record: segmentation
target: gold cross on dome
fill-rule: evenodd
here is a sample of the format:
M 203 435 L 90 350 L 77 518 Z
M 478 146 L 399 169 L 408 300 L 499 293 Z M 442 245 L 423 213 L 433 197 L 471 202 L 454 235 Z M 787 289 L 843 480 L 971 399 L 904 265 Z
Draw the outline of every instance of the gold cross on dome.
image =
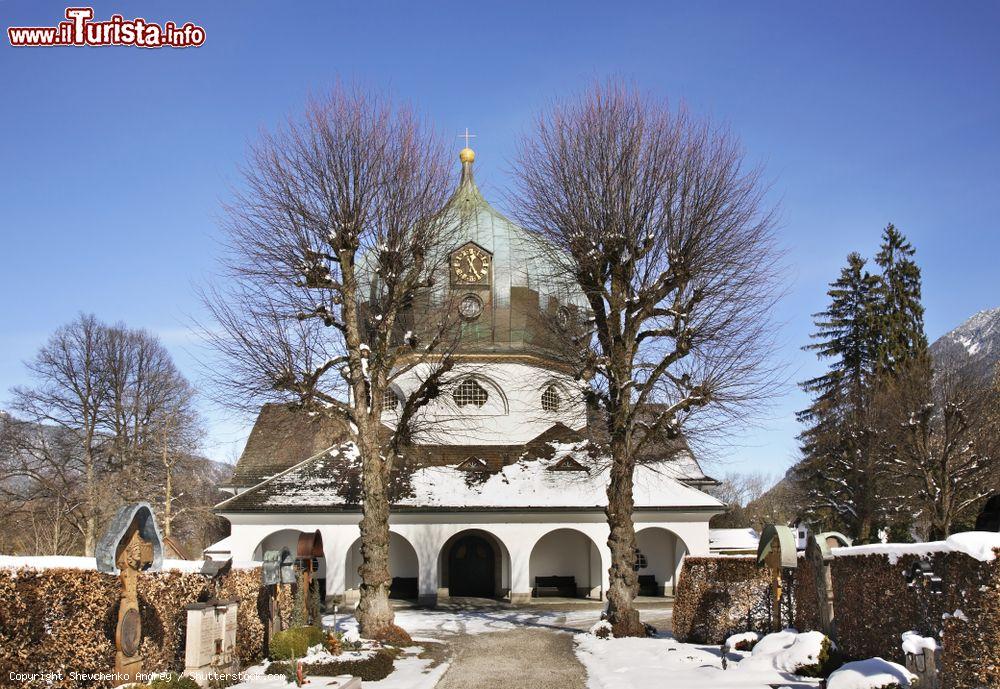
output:
M 465 139 L 465 147 L 469 149 L 469 138 L 476 138 L 477 135 L 471 134 L 470 135 L 469 130 L 466 126 L 464 134 L 459 134 L 457 137 Z

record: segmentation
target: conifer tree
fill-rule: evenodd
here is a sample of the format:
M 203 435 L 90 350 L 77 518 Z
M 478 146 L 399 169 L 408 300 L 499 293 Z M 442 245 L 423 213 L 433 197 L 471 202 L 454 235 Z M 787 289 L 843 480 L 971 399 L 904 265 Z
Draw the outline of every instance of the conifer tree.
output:
M 877 366 L 879 373 L 893 375 L 912 365 L 929 366 L 926 336 L 924 332 L 923 317 L 924 309 L 921 302 L 921 272 L 913 258 L 915 249 L 891 222 L 884 230 L 880 250 L 874 260 L 881 269 L 879 289 L 879 341 L 877 357 Z
M 843 529 L 861 540 L 870 538 L 885 504 L 882 498 L 885 475 L 874 452 L 876 435 L 872 415 L 871 396 L 879 349 L 879 313 L 880 280 L 866 269 L 866 259 L 852 252 L 838 279 L 831 284 L 828 293 L 831 300 L 828 308 L 814 316 L 817 330 L 812 336 L 817 341 L 804 347 L 831 361 L 829 372 L 800 384 L 803 390 L 813 395 L 813 405 L 798 414 L 798 420 L 810 426 L 800 436 L 804 458 L 796 473 L 807 489 L 807 511 L 825 526 Z

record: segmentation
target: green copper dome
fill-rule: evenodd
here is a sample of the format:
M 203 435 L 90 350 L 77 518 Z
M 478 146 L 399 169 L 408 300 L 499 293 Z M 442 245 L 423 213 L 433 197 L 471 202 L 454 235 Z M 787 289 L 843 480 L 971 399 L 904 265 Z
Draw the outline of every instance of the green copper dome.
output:
M 492 207 L 481 194 L 473 175 L 474 155 L 470 149 L 463 149 L 460 184 L 447 205 L 452 217 L 450 229 L 445 233 L 448 255 L 469 246 L 488 255 L 488 275 L 476 284 L 466 284 L 453 273 L 450 260 L 437 278 L 434 301 L 438 304 L 447 299 L 458 303 L 463 297 L 478 298 L 482 306 L 481 314 L 463 322 L 462 352 L 530 353 L 539 354 L 539 349 L 551 349 L 556 333 L 580 321 L 587 303 L 564 267 L 556 250 L 542 239 L 522 228 Z

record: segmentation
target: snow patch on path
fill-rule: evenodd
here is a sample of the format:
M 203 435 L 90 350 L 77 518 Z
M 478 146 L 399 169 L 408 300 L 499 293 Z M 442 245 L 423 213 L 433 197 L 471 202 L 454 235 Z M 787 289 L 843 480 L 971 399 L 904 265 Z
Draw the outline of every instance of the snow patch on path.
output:
M 819 686 L 819 679 L 800 678 L 773 668 L 762 667 L 722 670 L 722 655 L 717 647 L 699 646 L 681 643 L 668 636 L 649 638 L 600 639 L 588 634 L 580 634 L 575 637 L 577 656 L 588 671 L 588 689 L 629 689 L 665 686 L 664 682 L 668 680 L 669 686 L 687 689 L 768 689 L 771 684 L 805 689 Z

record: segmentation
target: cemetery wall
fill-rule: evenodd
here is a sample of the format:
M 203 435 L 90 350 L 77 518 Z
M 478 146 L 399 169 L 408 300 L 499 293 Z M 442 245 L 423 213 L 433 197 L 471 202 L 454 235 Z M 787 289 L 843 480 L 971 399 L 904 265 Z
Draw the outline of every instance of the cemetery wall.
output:
M 838 647 L 846 660 L 880 657 L 902 664 L 901 635 L 910 630 L 942 641 L 942 689 L 1000 688 L 1000 558 L 981 560 L 961 552 L 887 553 L 852 553 L 842 548 L 831 562 Z M 720 645 L 729 634 L 748 630 L 765 633 L 769 630 L 770 596 L 766 570 L 757 567 L 753 556 L 685 557 L 676 594 L 673 617 L 674 634 L 681 641 Z M 790 623 L 801 631 L 821 629 L 814 564 L 800 555 L 794 575 L 785 578 L 785 590 L 791 594 Z M 907 574 L 918 559 L 928 562 L 935 577 L 940 577 L 940 591 L 936 593 L 923 576 L 919 585 L 910 586 Z
M 112 682 L 80 676 L 85 673 L 109 673 L 114 667 L 115 651 L 114 636 L 120 587 L 117 577 L 94 570 L 64 569 L 2 568 L 0 572 L 0 686 L 15 671 L 37 676 L 20 682 L 20 686 L 76 689 L 80 687 L 112 687 Z M 138 587 L 143 635 L 141 647 L 145 671 L 183 671 L 186 622 L 185 605 L 209 598 L 206 578 L 196 573 L 165 571 L 141 574 Z M 239 598 L 237 650 L 242 666 L 262 659 L 264 649 L 263 599 L 259 569 L 234 570 L 222 580 L 219 598 Z M 46 678 L 38 673 L 60 671 L 63 678 Z
M 959 552 L 940 552 L 921 555 L 907 554 L 896 555 L 871 554 L 834 557 L 832 566 L 838 646 L 847 658 L 853 659 L 877 656 L 902 663 L 901 635 L 909 629 L 942 640 L 942 676 L 944 689 L 977 689 L 981 687 L 1000 687 L 1000 559 L 981 561 Z M 928 561 L 935 576 L 941 577 L 940 593 L 935 593 L 929 585 L 910 586 L 906 574 L 919 559 Z

